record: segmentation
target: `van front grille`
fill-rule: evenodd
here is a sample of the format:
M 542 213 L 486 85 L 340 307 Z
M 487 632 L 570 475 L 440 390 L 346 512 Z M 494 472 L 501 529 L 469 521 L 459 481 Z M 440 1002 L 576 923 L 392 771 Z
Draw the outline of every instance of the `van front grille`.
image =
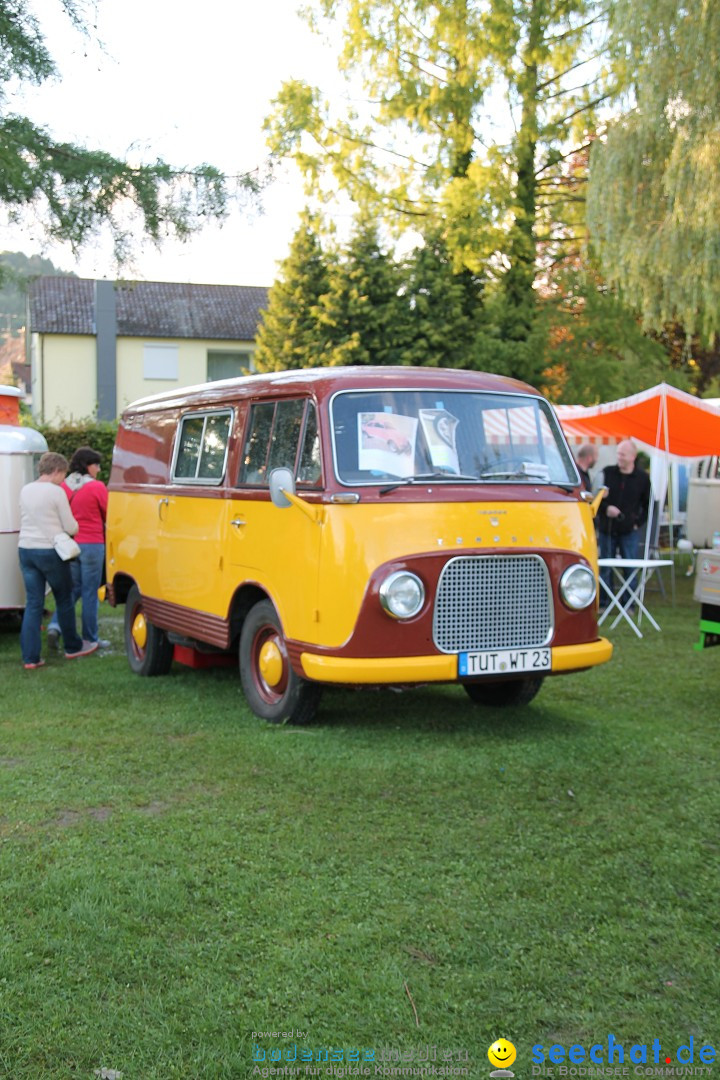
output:
M 436 647 L 442 652 L 449 653 L 536 647 L 547 644 L 552 634 L 553 612 L 549 576 L 544 560 L 538 555 L 489 555 L 452 558 L 443 569 L 438 583 L 433 622 L 433 636 Z

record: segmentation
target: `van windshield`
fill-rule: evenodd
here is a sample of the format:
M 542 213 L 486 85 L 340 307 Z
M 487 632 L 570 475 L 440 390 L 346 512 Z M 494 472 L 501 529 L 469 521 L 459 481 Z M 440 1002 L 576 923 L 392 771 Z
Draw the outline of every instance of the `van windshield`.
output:
M 441 480 L 486 483 L 547 483 L 574 487 L 579 480 L 576 468 L 551 407 L 542 398 L 520 395 L 461 391 L 399 390 L 365 391 L 340 391 L 330 403 L 335 469 L 339 481 L 349 485 Z

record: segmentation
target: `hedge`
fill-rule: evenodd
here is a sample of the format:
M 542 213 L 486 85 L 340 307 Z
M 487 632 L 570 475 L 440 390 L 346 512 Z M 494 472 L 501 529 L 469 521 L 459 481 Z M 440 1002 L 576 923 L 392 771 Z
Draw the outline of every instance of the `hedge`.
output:
M 82 446 L 90 446 L 102 455 L 100 478 L 106 482 L 109 477 L 113 448 L 118 427 L 118 421 L 104 421 L 88 420 L 71 423 L 63 423 L 56 427 L 29 421 L 29 425 L 40 431 L 46 440 L 50 451 L 63 454 L 69 462 L 77 449 Z

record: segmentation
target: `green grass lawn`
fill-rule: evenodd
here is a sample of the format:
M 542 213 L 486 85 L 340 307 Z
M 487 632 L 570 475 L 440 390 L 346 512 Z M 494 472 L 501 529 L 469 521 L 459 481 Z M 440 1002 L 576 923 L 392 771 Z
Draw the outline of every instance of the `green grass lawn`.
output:
M 115 643 L 110 652 L 70 664 L 54 654 L 43 671 L 22 671 L 17 632 L 0 632 L 0 1076 L 18 1080 L 89 1078 L 114 1069 L 126 1080 L 252 1077 L 254 1044 L 270 1049 L 321 1048 L 454 1051 L 471 1078 L 488 1076 L 487 1047 L 501 1035 L 517 1046 L 516 1078 L 531 1077 L 531 1046 L 606 1043 L 610 1031 L 625 1046 L 659 1039 L 671 1053 L 690 1039 L 720 1047 L 718 955 L 719 649 L 697 652 L 699 613 L 688 579 L 680 577 L 676 607 L 649 593 L 663 630 L 637 640 L 627 626 L 610 633 L 617 649 L 610 666 L 549 681 L 525 710 L 482 710 L 458 688 L 326 693 L 313 728 L 268 727 L 247 711 L 235 670 L 193 671 L 175 666 L 169 677 L 143 680 L 130 674 L 122 648 L 122 613 L 101 607 L 101 634 Z M 307 1032 L 306 1038 L 253 1038 L 253 1031 Z

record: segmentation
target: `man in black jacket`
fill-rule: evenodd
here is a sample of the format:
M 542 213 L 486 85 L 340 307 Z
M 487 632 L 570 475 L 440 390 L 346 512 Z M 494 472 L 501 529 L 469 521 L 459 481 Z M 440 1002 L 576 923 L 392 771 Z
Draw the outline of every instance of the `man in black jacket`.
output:
M 636 465 L 637 450 L 632 440 L 624 440 L 617 446 L 617 465 L 605 467 L 602 482 L 608 491 L 601 503 L 598 514 L 599 558 L 615 558 L 634 559 L 638 557 L 638 531 L 647 520 L 651 488 L 648 473 Z M 605 582 L 609 587 L 612 579 L 611 569 L 607 568 L 602 571 Z

